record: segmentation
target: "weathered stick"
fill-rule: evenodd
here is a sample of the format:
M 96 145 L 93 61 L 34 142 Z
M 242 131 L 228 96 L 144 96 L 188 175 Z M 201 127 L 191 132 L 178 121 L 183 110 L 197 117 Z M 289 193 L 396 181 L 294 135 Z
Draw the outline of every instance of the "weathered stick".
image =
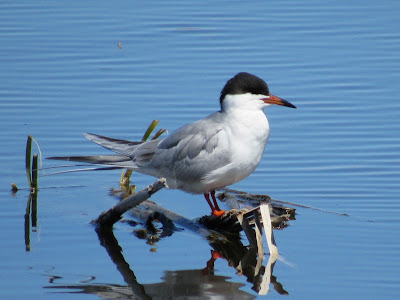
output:
M 237 217 L 250 243 L 250 247 L 257 249 L 259 257 L 263 257 L 264 253 L 262 235 L 262 226 L 264 227 L 264 231 L 268 246 L 271 257 L 272 256 L 278 257 L 279 255 L 278 249 L 275 242 L 274 235 L 272 229 L 272 225 L 271 221 L 270 212 L 272 210 L 272 206 L 270 202 L 266 203 L 268 204 L 263 204 L 243 214 L 238 214 Z M 247 219 L 250 215 L 254 215 L 255 226 L 253 230 L 249 223 Z
M 168 187 L 165 179 L 161 178 L 151 185 L 144 189 L 124 199 L 113 207 L 107 211 L 102 213 L 98 218 L 91 222 L 95 223 L 100 226 L 107 226 L 111 227 L 114 224 L 121 219 L 122 215 L 123 214 L 130 209 L 138 205 L 149 198 L 155 193 L 159 190 L 165 187 L 169 188 Z
M 278 248 L 277 248 L 272 228 L 271 220 L 270 215 L 270 210 L 272 209 L 271 202 L 266 203 L 268 204 L 264 204 L 260 206 L 260 210 L 262 221 L 263 219 L 264 232 L 267 240 L 268 246 L 270 253 L 271 256 L 278 257 L 279 255 Z

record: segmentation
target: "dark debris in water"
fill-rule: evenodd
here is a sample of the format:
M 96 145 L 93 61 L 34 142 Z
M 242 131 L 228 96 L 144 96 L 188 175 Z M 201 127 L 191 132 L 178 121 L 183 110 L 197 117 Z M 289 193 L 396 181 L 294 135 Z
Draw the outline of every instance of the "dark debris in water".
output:
M 295 208 L 288 207 L 281 204 L 277 203 L 267 195 L 253 194 L 241 191 L 227 189 L 218 194 L 218 199 L 223 202 L 225 202 L 230 208 L 231 206 L 233 212 L 241 210 L 249 210 L 254 208 L 262 204 L 270 202 L 272 207 L 272 211 L 270 211 L 272 225 L 274 229 L 281 229 L 286 228 L 289 224 L 289 220 L 295 220 Z
M 196 231 L 202 228 L 218 232 L 229 238 L 235 238 L 239 237 L 242 227 L 238 221 L 237 215 L 242 214 L 262 204 L 271 202 L 272 209 L 270 212 L 273 229 L 282 229 L 288 226 L 290 220 L 295 220 L 295 209 L 275 202 L 267 195 L 250 194 L 242 191 L 230 190 L 227 189 L 218 194 L 218 199 L 226 204 L 229 208 L 222 217 L 217 217 L 213 215 L 207 215 L 197 219 L 191 220 L 177 214 L 162 207 L 151 201 L 146 201 L 130 210 L 132 216 L 139 222 L 134 225 L 142 224 L 141 229 L 134 230 L 146 231 L 149 236 L 157 235 L 161 238 L 170 236 L 181 227 Z M 126 192 L 112 190 L 112 194 L 122 198 L 126 196 Z M 143 239 L 143 231 L 141 234 L 135 233 L 137 237 L 141 236 Z M 254 227 L 254 222 L 250 221 L 250 225 Z M 157 225 L 154 222 L 160 223 L 161 227 Z
M 222 217 L 218 217 L 213 215 L 208 215 L 201 217 L 198 221 L 199 223 L 209 229 L 214 230 L 226 234 L 231 234 L 238 235 L 242 229 L 241 225 L 240 225 L 236 216 L 240 211 L 235 209 L 231 209 L 233 210 L 226 211 Z

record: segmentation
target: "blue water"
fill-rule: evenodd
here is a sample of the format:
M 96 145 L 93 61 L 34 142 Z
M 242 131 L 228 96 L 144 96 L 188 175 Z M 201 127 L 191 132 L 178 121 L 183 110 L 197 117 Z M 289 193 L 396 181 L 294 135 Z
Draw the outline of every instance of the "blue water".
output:
M 298 110 L 272 106 L 266 109 L 272 130 L 262 163 L 253 174 L 232 188 L 254 193 L 267 194 L 274 198 L 349 215 L 348 217 L 302 208 L 297 209 L 298 215 L 288 228 L 275 233 L 279 249 L 286 262 L 277 261 L 273 274 L 292 298 L 398 298 L 400 294 L 400 266 L 398 233 L 400 229 L 400 102 L 398 98 L 400 67 L 399 3 L 395 1 L 283 1 L 268 3 L 263 1 L 241 2 L 158 1 L 150 3 L 117 1 L 78 2 L 11 1 L 0 3 L 0 222 L 0 295 L 4 298 L 71 299 L 71 292 L 81 291 L 74 298 L 113 298 L 105 287 L 123 290 L 128 286 L 99 242 L 90 221 L 115 203 L 108 189 L 118 185 L 120 171 L 67 174 L 40 178 L 38 201 L 38 227 L 31 231 L 31 250 L 25 251 L 24 220 L 29 191 L 20 189 L 14 196 L 9 190 L 13 181 L 21 188 L 27 187 L 24 157 L 26 137 L 30 133 L 39 143 L 43 156 L 80 155 L 106 153 L 82 137 L 81 132 L 92 132 L 124 139 L 140 139 L 152 119 L 161 120 L 159 127 L 171 130 L 218 110 L 219 92 L 227 80 L 241 70 L 256 74 L 268 82 L 271 92 L 295 104 Z M 115 233 L 138 282 L 148 290 L 156 291 L 174 279 L 178 288 L 194 291 L 192 297 L 258 298 L 251 284 L 223 259 L 216 260 L 214 277 L 199 276 L 210 257 L 210 245 L 202 238 L 189 232 L 179 232 L 151 246 L 136 238 L 128 225 L 120 223 L 115 226 Z M 189 218 L 194 218 L 209 213 L 205 201 L 199 196 L 164 190 L 154 196 L 154 201 Z M 134 180 L 138 187 L 146 187 L 154 179 L 134 173 Z M 271 285 L 268 297 L 280 297 Z M 44 160 L 44 167 L 57 164 Z

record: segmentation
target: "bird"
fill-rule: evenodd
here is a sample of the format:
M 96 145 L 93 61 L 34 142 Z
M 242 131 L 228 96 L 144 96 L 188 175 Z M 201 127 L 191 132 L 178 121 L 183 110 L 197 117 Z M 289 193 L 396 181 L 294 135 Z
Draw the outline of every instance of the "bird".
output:
M 277 105 L 296 108 L 292 103 L 270 93 L 267 83 L 262 79 L 252 74 L 245 72 L 240 72 L 227 81 L 219 96 L 220 109 L 200 120 L 185 125 L 174 131 L 165 138 L 142 142 L 137 142 L 113 138 L 91 133 L 83 133 L 87 139 L 117 154 L 110 155 L 78 156 L 50 157 L 51 159 L 74 161 L 129 169 L 143 174 L 166 179 L 169 188 L 181 190 L 193 194 L 203 194 L 214 216 L 220 217 L 226 212 L 220 209 L 215 196 L 215 191 L 219 190 L 238 182 L 249 176 L 259 165 L 270 134 L 269 122 L 264 112 L 265 107 L 272 105 Z

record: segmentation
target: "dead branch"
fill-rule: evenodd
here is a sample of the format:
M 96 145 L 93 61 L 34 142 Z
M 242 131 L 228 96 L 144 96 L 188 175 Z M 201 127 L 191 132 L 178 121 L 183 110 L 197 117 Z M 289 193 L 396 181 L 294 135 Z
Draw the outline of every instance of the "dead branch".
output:
M 110 227 L 114 225 L 117 221 L 121 219 L 122 215 L 126 212 L 144 201 L 148 199 L 155 193 L 159 190 L 165 187 L 169 188 L 168 187 L 165 179 L 161 178 L 151 185 L 144 189 L 124 199 L 107 211 L 100 214 L 98 218 L 91 222 L 101 226 L 108 226 Z

